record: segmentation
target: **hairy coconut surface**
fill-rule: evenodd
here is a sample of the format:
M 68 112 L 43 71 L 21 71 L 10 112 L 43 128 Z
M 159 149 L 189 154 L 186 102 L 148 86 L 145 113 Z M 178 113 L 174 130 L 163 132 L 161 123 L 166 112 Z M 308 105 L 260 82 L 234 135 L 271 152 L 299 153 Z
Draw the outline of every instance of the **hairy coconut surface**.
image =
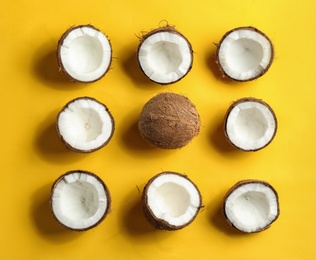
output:
M 193 61 L 193 52 L 192 47 L 188 39 L 172 26 L 168 25 L 151 31 L 141 37 L 140 44 L 137 51 L 138 62 L 141 69 L 146 76 L 151 80 L 162 85 L 174 83 L 182 79 L 191 70 Z
M 69 28 L 62 36 L 58 42 L 57 53 L 57 57 L 60 70 L 70 77 L 71 80 L 84 83 L 90 83 L 101 79 L 108 71 L 110 67 L 112 58 L 112 48 L 109 40 L 100 30 L 91 25 L 80 25 Z
M 102 222 L 109 212 L 111 207 L 111 198 L 109 190 L 103 181 L 95 174 L 89 171 L 77 170 L 67 172 L 59 177 L 53 184 L 51 189 L 50 204 L 53 215 L 59 223 L 69 229 L 76 231 L 84 231 L 93 228 Z
M 174 149 L 183 147 L 189 143 L 195 136 L 197 136 L 200 130 L 200 118 L 195 106 L 188 98 L 182 95 L 166 92 L 168 93 L 160 93 L 148 101 L 143 108 L 139 119 L 138 126 L 141 136 L 149 143 L 159 148 L 168 149 Z
M 225 134 L 229 142 L 238 149 L 245 151 L 257 151 L 269 145 L 276 135 L 278 125 L 277 118 L 272 108 L 265 102 L 259 99 L 249 97 L 251 98 L 242 98 L 232 103 L 225 116 Z
M 163 172 L 158 174 L 149 180 L 143 191 L 142 198 L 143 211 L 146 218 L 156 229 L 167 230 L 171 231 L 181 229 L 193 222 L 197 215 L 201 207 L 202 200 L 201 197 L 200 192 L 195 184 L 186 176 L 182 174 L 174 172 Z
M 236 81 L 249 81 L 260 77 L 266 73 L 272 64 L 274 56 L 274 49 L 271 41 L 265 34 L 256 28 L 250 26 L 248 27 L 239 27 L 227 32 L 222 38 L 217 46 L 216 59 L 222 74 Z
M 226 219 L 229 224 L 239 230 L 248 233 L 260 232 L 267 229 L 279 216 L 280 212 L 278 195 L 276 191 L 268 182 L 259 180 L 243 180 L 236 183 L 227 193 L 224 199 L 223 207 L 223 211 Z
M 106 145 L 111 139 L 113 135 L 115 127 L 114 119 L 107 107 L 102 103 L 91 97 L 79 97 L 67 103 L 58 114 L 56 122 L 56 126 L 59 137 L 68 148 L 76 152 L 89 153 L 100 149 Z

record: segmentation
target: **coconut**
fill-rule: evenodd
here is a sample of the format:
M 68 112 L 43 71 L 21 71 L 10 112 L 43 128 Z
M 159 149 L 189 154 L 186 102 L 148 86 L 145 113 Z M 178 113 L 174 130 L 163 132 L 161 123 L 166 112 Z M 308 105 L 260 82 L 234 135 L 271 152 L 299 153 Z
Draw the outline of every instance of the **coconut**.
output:
M 74 81 L 86 83 L 90 83 L 101 79 L 106 73 L 110 67 L 112 56 L 112 50 L 110 42 L 106 36 L 98 29 L 91 25 L 82 25 L 78 26 L 72 27 L 63 34 L 58 43 L 57 52 L 58 63 L 61 71 L 63 72 Z
M 192 47 L 188 39 L 172 26 L 167 25 L 151 31 L 141 37 L 139 46 L 137 52 L 138 62 L 141 69 L 148 78 L 153 81 L 160 84 L 169 84 L 177 82 L 185 76 L 191 69 L 193 61 L 193 52 Z
M 230 225 L 241 231 L 248 233 L 260 232 L 267 229 L 279 216 L 280 212 L 278 195 L 275 189 L 267 182 L 259 180 L 245 180 L 238 182 L 229 190 L 224 199 L 223 208 L 224 214 L 227 221 Z
M 253 27 L 239 27 L 227 32 L 222 38 L 218 45 L 216 55 L 217 62 L 223 75 L 237 81 L 248 81 L 256 79 L 266 73 L 272 64 L 274 56 L 274 49 L 271 41 L 263 32 Z
M 111 197 L 108 188 L 98 176 L 91 172 L 78 170 L 67 172 L 59 177 L 52 186 L 50 200 L 50 204 L 53 215 L 60 224 L 69 229 L 76 231 L 84 231 L 92 228 L 101 223 L 110 211 L 111 203 Z
M 272 141 L 276 134 L 278 125 L 276 115 L 270 106 L 264 101 L 254 98 L 241 98 L 233 103 L 228 110 L 225 117 L 225 134 L 229 142 L 235 147 L 244 151 L 257 151 L 267 146 Z
M 202 199 L 199 191 L 196 185 L 186 176 L 182 174 L 174 172 L 163 172 L 150 179 L 143 190 L 142 199 L 143 210 L 146 218 L 156 229 L 167 230 L 171 231 L 181 229 L 189 225 L 196 217 L 201 207 Z
M 88 153 L 98 150 L 105 146 L 110 140 L 114 132 L 115 125 L 113 117 L 107 107 L 102 103 L 91 97 L 79 97 L 67 103 L 58 114 L 56 124 L 58 135 L 66 146 L 70 149 L 77 152 Z
M 144 106 L 141 113 L 138 124 L 139 131 L 144 140 L 156 147 L 166 149 L 174 149 L 183 147 L 189 143 L 194 137 L 198 135 L 200 128 L 200 117 L 193 103 L 186 97 L 178 94 L 165 92 L 167 93 L 160 93 L 148 101 Z

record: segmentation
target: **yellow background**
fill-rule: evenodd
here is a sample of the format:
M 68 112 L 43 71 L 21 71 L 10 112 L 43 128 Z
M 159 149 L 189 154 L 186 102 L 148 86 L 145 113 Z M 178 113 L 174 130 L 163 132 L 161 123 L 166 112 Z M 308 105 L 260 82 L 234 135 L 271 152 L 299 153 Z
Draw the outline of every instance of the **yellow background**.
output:
M 1 218 L 0 253 L 2 259 L 285 259 L 316 259 L 315 234 L 316 230 L 315 187 L 316 182 L 315 135 L 316 121 L 315 33 L 316 19 L 314 1 L 254 0 L 179 1 L 109 0 L 72 1 L 58 0 L 52 1 L 18 0 L 4 2 L 1 7 L 1 38 L 0 42 L 1 94 Z M 66 171 L 76 169 L 89 170 L 99 175 L 109 187 L 113 201 L 111 213 L 97 228 L 82 233 L 71 232 L 58 225 L 51 215 L 48 204 L 50 188 L 54 180 Z M 190 226 L 175 232 L 154 231 L 143 216 L 140 205 L 140 192 L 149 178 L 164 170 L 176 171 L 187 174 L 201 190 L 205 207 Z M 152 96 L 165 90 L 186 95 L 196 105 L 201 117 L 201 134 L 183 149 L 170 151 L 155 149 L 146 144 L 139 136 L 136 125 L 142 107 Z M 161 86 L 149 81 L 138 68 L 135 57 L 140 33 L 157 27 L 164 18 L 188 38 L 195 51 L 193 68 L 184 79 L 173 85 Z M 100 81 L 88 85 L 73 83 L 58 72 L 55 54 L 57 42 L 62 33 L 71 26 L 90 23 L 109 35 L 113 48 L 112 70 Z M 268 73 L 254 82 L 236 83 L 221 79 L 214 62 L 215 45 L 226 31 L 235 27 L 252 25 L 266 33 L 275 45 L 276 57 Z M 116 120 L 116 132 L 108 146 L 92 154 L 79 154 L 65 149 L 55 132 L 55 119 L 59 109 L 71 99 L 85 95 L 94 97 L 108 106 Z M 236 181 L 247 178 L 263 179 L 271 183 L 280 194 L 281 216 L 268 230 L 257 234 L 242 234 L 228 227 L 220 212 L 222 197 Z M 224 115 L 231 101 L 248 96 L 261 98 L 271 105 L 279 119 L 279 129 L 274 141 L 266 148 L 255 153 L 246 153 L 232 149 L 225 141 L 221 128 Z

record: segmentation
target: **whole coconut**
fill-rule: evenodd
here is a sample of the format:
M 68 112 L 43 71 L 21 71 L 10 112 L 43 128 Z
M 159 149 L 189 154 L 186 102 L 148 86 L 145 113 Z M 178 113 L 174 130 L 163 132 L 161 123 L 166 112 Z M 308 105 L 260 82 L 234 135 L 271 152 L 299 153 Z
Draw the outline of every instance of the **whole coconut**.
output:
M 161 93 L 148 101 L 144 106 L 139 119 L 138 126 L 141 136 L 149 143 L 159 148 L 166 149 L 174 149 L 183 147 L 189 143 L 194 137 L 198 135 L 200 128 L 200 118 L 195 106 L 187 97 L 178 94 L 170 93 Z

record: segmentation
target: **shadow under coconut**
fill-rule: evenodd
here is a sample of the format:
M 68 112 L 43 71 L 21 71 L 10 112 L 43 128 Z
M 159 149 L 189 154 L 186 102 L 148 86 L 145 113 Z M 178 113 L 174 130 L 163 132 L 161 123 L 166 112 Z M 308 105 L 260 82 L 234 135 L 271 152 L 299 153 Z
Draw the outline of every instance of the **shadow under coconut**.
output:
M 176 151 L 165 149 L 163 149 L 155 147 L 144 140 L 140 134 L 138 127 L 138 113 L 136 118 L 135 114 L 137 113 L 131 113 L 131 114 L 126 121 L 125 128 L 122 133 L 121 138 L 122 144 L 130 151 L 134 154 L 135 153 L 141 154 L 144 158 L 161 156 L 166 156 Z M 126 123 L 131 122 L 128 124 Z
M 206 59 L 205 61 L 207 66 L 210 70 L 216 79 L 224 83 L 228 86 L 231 87 L 231 85 L 236 86 L 240 85 L 241 86 L 246 87 L 244 86 L 248 86 L 250 87 L 254 85 L 250 82 L 252 82 L 256 80 L 244 81 L 240 81 L 234 80 L 225 75 L 224 74 L 220 69 L 220 68 L 217 62 L 216 55 L 216 50 L 211 52 L 210 52 L 206 55 Z
M 35 227 L 38 233 L 44 238 L 48 240 L 53 243 L 60 244 L 68 242 L 75 239 L 79 237 L 82 233 L 69 230 L 64 227 L 57 222 L 52 213 L 49 203 L 51 187 L 52 184 L 48 184 L 35 191 L 31 198 L 31 204 L 30 213 Z
M 42 82 L 47 86 L 49 86 L 55 89 L 59 89 L 68 90 L 73 88 L 65 88 L 65 85 L 68 85 L 70 87 L 76 87 L 73 89 L 78 89 L 79 86 L 84 87 L 84 84 L 77 84 L 71 80 L 63 73 L 59 69 L 56 52 L 57 50 L 57 42 L 56 47 L 52 47 L 51 43 L 48 44 L 45 44 L 40 48 L 36 50 L 34 54 L 33 65 L 33 74 Z
M 124 132 L 123 131 L 122 140 L 123 142 L 126 147 L 132 150 L 146 150 L 148 151 L 153 150 L 157 150 L 158 149 L 154 147 L 146 142 L 141 136 L 139 132 L 138 125 L 138 120 L 136 119 L 132 121 L 131 120 L 131 124 L 127 126 Z
M 224 83 L 232 85 L 233 83 L 234 85 L 241 84 L 247 84 L 244 82 L 239 82 L 231 79 L 224 75 L 222 71 L 221 71 L 217 62 L 216 55 L 216 48 L 215 51 L 210 51 L 206 56 L 206 64 L 216 79 L 221 81 Z
M 210 135 L 210 144 L 214 147 L 215 147 L 219 154 L 225 157 L 237 159 L 239 160 L 243 158 L 244 159 L 249 158 L 254 152 L 248 151 L 250 152 L 244 151 L 243 151 L 237 148 L 230 143 L 227 138 L 224 131 L 224 116 L 221 117 L 223 118 L 220 118 L 216 121 L 212 123 L 213 128 L 212 129 Z
M 148 221 L 146 219 L 143 213 L 142 206 L 141 198 L 138 200 L 130 203 L 130 205 L 126 205 L 124 214 L 123 219 L 123 224 L 126 229 L 127 232 L 132 236 L 138 236 L 148 234 L 156 231 L 154 227 L 152 227 Z
M 210 134 L 210 142 L 220 153 L 229 154 L 235 154 L 239 152 L 235 147 L 230 144 L 225 135 L 224 130 L 224 115 L 223 118 L 218 119 L 217 121 L 212 124 L 213 128 L 212 127 L 212 131 Z
M 223 194 L 220 198 L 216 198 L 213 203 L 213 205 L 216 205 L 216 210 L 212 212 L 211 213 L 209 217 L 211 223 L 221 232 L 229 236 L 241 236 L 246 234 L 230 226 L 226 220 L 224 214 L 222 207 L 222 205 L 223 199 L 225 195 Z
M 156 239 L 163 238 L 170 235 L 171 232 L 160 230 L 155 229 L 147 220 L 143 213 L 141 196 L 142 190 L 138 188 L 138 194 L 135 198 L 135 190 L 126 197 L 126 201 L 130 201 L 131 202 L 124 204 L 122 210 L 124 211 L 120 214 L 122 217 L 122 224 L 124 228 L 128 235 L 129 235 L 135 239 L 141 239 L 146 237 L 145 242 L 148 243 L 152 243 L 154 238 Z M 131 197 L 136 199 L 131 201 Z M 155 234 L 155 236 L 151 235 Z
M 132 47 L 128 48 L 124 51 L 122 53 L 122 58 L 120 59 L 119 60 L 126 74 L 130 77 L 137 87 L 149 89 L 150 88 L 157 87 L 161 88 L 161 85 L 155 83 L 150 80 L 142 71 L 138 63 L 137 58 L 137 47 L 139 46 L 133 45 Z
M 39 124 L 38 129 L 35 134 L 35 138 L 34 143 L 35 149 L 41 157 L 48 161 L 56 163 L 67 163 L 84 158 L 87 154 L 82 154 L 72 151 L 66 147 L 58 136 L 56 128 L 56 123 L 57 111 L 51 114 Z
M 230 81 L 223 75 L 223 74 L 220 70 L 218 65 L 216 61 L 216 48 L 214 52 L 214 50 L 209 52 L 206 56 L 206 64 L 207 66 L 210 70 L 216 79 L 221 80 L 228 82 Z

